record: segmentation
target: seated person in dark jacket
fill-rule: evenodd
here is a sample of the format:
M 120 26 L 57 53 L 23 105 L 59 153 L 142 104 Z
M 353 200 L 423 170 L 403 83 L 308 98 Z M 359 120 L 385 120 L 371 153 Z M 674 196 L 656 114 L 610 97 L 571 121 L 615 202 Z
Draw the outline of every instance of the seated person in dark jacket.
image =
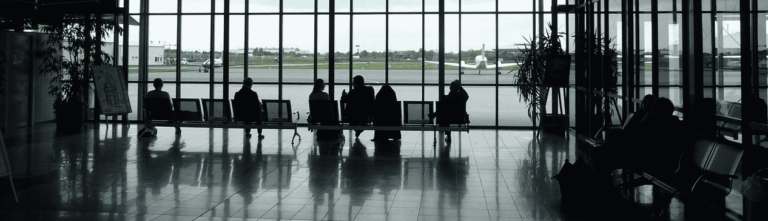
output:
M 636 111 L 630 119 L 627 119 L 630 121 L 622 129 L 626 131 L 630 131 L 638 128 L 642 121 L 642 120 L 648 112 L 652 107 L 653 103 L 657 100 L 657 97 L 651 94 L 646 94 L 641 102 L 640 108 Z
M 251 124 L 253 121 L 257 124 L 262 124 L 261 113 L 262 109 L 260 101 L 257 93 L 252 90 L 253 81 L 250 77 L 244 78 L 242 89 L 235 93 L 233 107 L 235 116 L 237 121 L 243 121 L 247 124 Z M 265 137 L 262 134 L 262 129 L 257 129 L 258 133 L 258 138 L 261 139 Z M 246 137 L 251 137 L 250 128 L 245 128 Z
M 400 110 L 398 105 L 390 105 L 387 103 L 379 103 L 375 106 L 374 115 L 374 126 L 401 126 L 401 117 Z M 388 85 L 383 85 L 376 96 L 376 102 L 393 102 L 397 101 L 396 92 Z M 390 130 L 376 130 L 375 132 L 373 141 L 385 141 L 389 139 L 399 140 L 401 137 L 400 131 Z
M 374 95 L 375 93 L 373 88 L 369 86 L 365 86 L 363 76 L 358 75 L 353 78 L 353 88 L 342 102 L 342 103 L 346 102 L 346 106 L 345 111 L 347 120 L 350 126 L 359 126 L 368 125 L 371 121 L 371 107 L 374 101 Z M 358 137 L 364 130 L 355 130 L 355 136 Z
M 656 100 L 651 109 L 642 120 L 641 126 L 636 140 L 638 145 L 632 147 L 630 162 L 642 169 L 658 177 L 671 176 L 677 168 L 678 162 L 684 148 L 687 137 L 684 132 L 682 124 L 677 116 L 673 116 L 674 106 L 670 100 L 662 97 Z
M 153 82 L 153 86 L 155 90 L 150 91 L 146 94 L 145 98 L 167 99 L 171 100 L 171 98 L 168 92 L 162 91 L 162 90 L 164 83 L 162 79 L 160 78 L 155 78 Z M 147 128 L 151 130 L 155 133 L 156 135 L 157 133 L 157 129 L 153 126 L 151 126 Z M 180 128 L 176 126 L 176 134 L 180 134 L 181 132 Z
M 454 80 L 450 85 L 450 90 L 448 94 L 449 95 L 441 96 L 439 109 L 431 116 L 437 116 L 438 120 L 438 124 L 442 127 L 448 127 L 450 124 L 465 123 L 466 114 L 466 103 L 469 97 L 468 93 L 463 88 L 459 80 Z M 445 131 L 446 138 L 445 139 L 446 142 L 451 142 L 451 131 Z

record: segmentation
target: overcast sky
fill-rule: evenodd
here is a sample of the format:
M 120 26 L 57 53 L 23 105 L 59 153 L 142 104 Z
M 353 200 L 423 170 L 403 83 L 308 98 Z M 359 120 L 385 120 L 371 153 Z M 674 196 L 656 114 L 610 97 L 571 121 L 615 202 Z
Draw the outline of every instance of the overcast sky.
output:
M 385 51 L 386 43 L 386 22 L 385 15 L 353 15 L 353 51 Z M 465 14 L 462 18 L 461 50 L 479 50 L 484 45 L 488 51 L 496 47 L 495 15 Z M 389 19 L 389 47 L 391 51 L 416 50 L 421 49 L 422 15 L 392 14 Z M 284 15 L 283 44 L 285 48 L 298 48 L 302 50 L 314 50 L 314 15 Z M 533 16 L 529 14 L 500 14 L 499 19 L 499 31 L 498 35 L 500 48 L 516 48 L 531 36 Z M 210 51 L 210 15 L 182 15 L 181 48 L 185 51 L 195 50 Z M 279 47 L 279 15 L 249 15 L 249 48 L 264 47 Z M 153 45 L 176 45 L 176 15 L 151 15 L 149 23 L 149 39 Z M 349 52 L 349 15 L 336 15 L 335 52 Z M 231 50 L 244 48 L 245 15 L 231 15 L 230 20 L 230 33 L 229 46 Z M 446 51 L 451 52 L 459 52 L 458 15 L 448 14 L 446 18 Z M 438 50 L 438 16 L 427 14 L 425 21 L 425 49 L 430 50 Z M 328 15 L 319 15 L 318 20 L 318 53 L 328 53 Z M 211 0 L 183 0 L 182 13 L 210 13 Z M 354 12 L 380 12 L 386 10 L 384 0 L 355 0 Z M 390 0 L 390 12 L 421 12 L 421 2 L 410 0 Z M 284 0 L 284 12 L 314 12 L 314 0 Z M 466 1 L 462 1 L 462 11 L 472 11 L 491 12 L 495 10 L 495 0 Z M 278 0 L 250 0 L 249 12 L 279 12 Z M 177 0 L 151 0 L 150 5 L 150 13 L 175 13 L 177 9 Z M 499 11 L 532 11 L 532 1 L 499 1 Z M 223 15 L 215 15 L 215 37 L 214 46 L 216 51 L 223 50 Z M 244 0 L 231 0 L 230 13 L 245 12 Z M 349 12 L 349 1 L 336 1 L 336 12 Z M 458 0 L 446 0 L 446 11 L 458 11 Z M 138 26 L 131 27 L 130 40 L 132 44 L 138 44 Z M 426 0 L 426 11 L 437 11 L 437 0 Z M 327 12 L 328 0 L 318 0 L 319 12 Z M 139 0 L 130 0 L 130 12 L 137 13 Z M 223 12 L 223 0 L 216 0 L 216 12 Z M 545 22 L 549 22 L 550 16 L 546 15 Z M 549 8 L 549 0 L 543 7 Z M 138 15 L 133 15 L 134 19 L 139 19 Z

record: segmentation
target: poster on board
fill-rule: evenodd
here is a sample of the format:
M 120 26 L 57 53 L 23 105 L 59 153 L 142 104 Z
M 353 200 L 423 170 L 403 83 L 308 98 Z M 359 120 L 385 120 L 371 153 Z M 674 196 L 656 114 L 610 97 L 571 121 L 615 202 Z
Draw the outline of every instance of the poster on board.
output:
M 133 112 L 132 111 L 129 98 L 127 94 L 127 89 L 125 86 L 125 79 L 123 79 L 122 70 L 120 67 L 106 66 L 95 66 L 93 70 L 96 97 L 98 98 L 100 111 L 99 114 L 108 115 L 119 115 Z

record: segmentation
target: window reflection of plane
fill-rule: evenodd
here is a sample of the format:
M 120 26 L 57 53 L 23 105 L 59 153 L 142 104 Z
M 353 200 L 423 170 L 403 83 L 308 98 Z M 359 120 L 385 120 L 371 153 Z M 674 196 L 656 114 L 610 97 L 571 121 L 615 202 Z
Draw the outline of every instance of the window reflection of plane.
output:
M 476 55 L 474 64 L 468 64 L 463 61 L 459 63 L 451 63 L 445 62 L 445 65 L 450 66 L 460 67 L 462 71 L 462 75 L 465 68 L 471 68 L 478 69 L 478 74 L 481 74 L 481 69 L 494 69 L 497 67 L 501 68 L 506 67 L 517 66 L 517 64 L 507 63 L 509 64 L 502 64 L 502 59 L 497 59 L 497 65 L 487 63 L 488 59 L 485 55 L 484 43 L 481 51 L 481 55 Z M 427 63 L 435 64 L 439 64 L 439 61 L 424 61 Z
M 219 57 L 219 58 L 214 59 L 214 63 L 212 67 L 210 64 L 210 59 L 209 59 L 202 63 L 202 64 L 199 68 L 199 72 L 209 72 L 209 68 L 210 69 L 217 67 L 221 67 L 223 66 L 223 62 L 222 58 L 223 54 L 222 52 Z

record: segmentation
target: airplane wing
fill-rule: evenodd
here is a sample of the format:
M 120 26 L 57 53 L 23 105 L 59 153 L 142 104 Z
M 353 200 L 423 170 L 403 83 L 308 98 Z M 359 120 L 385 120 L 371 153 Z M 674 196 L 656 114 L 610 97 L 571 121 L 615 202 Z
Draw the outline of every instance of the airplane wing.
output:
M 452 66 L 464 68 L 477 68 L 475 67 L 477 66 L 464 63 L 453 63 L 445 62 L 444 64 L 447 66 Z M 439 62 L 435 61 L 425 61 L 425 63 L 435 64 L 439 64 Z
M 499 68 L 506 67 L 518 66 L 517 64 L 511 63 L 504 63 L 506 64 L 492 65 L 486 65 L 487 69 L 494 69 L 497 65 Z

